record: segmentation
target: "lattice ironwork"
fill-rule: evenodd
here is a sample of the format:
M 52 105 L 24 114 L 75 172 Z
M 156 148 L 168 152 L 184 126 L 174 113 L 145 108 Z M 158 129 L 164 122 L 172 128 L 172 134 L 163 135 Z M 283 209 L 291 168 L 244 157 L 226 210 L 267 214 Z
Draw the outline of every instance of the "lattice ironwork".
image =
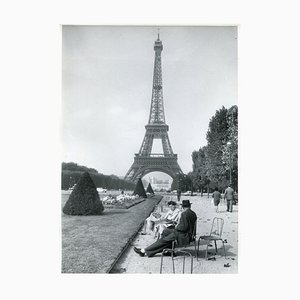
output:
M 158 38 L 155 42 L 154 47 L 155 55 L 153 79 L 152 94 L 150 111 L 148 123 L 145 127 L 146 131 L 139 153 L 135 154 L 134 162 L 127 173 L 124 179 L 131 181 L 135 181 L 140 177 L 142 177 L 148 173 L 155 171 L 163 172 L 169 175 L 173 178 L 178 174 L 182 174 L 182 171 L 177 161 L 177 155 L 173 153 L 168 134 L 169 127 L 165 122 L 165 118 L 163 100 L 162 78 L 161 57 L 161 53 L 163 49 L 163 46 L 158 33 Z M 162 144 L 163 153 L 151 153 L 154 139 L 161 139 Z

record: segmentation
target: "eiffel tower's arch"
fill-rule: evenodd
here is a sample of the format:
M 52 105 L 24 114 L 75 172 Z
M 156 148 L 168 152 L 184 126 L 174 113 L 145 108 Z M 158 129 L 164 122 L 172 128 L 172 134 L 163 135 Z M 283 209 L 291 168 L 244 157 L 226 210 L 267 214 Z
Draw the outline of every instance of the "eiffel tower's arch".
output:
M 147 173 L 142 177 L 141 178 L 144 184 L 144 186 L 148 186 L 149 182 L 154 192 L 170 191 L 173 185 L 174 189 L 174 181 L 176 184 L 176 180 L 171 177 L 171 176 L 164 172 L 158 171 L 152 171 L 149 173 Z
M 172 170 L 165 168 L 167 167 L 162 168 L 150 166 L 148 167 L 143 167 L 135 173 L 134 178 L 133 176 L 132 181 L 136 182 L 138 178 L 141 178 L 145 176 L 150 173 L 155 172 L 161 172 L 168 175 L 174 180 L 177 174 L 173 173 Z
M 146 131 L 142 144 L 138 153 L 135 154 L 134 161 L 132 165 L 126 174 L 124 179 L 130 181 L 135 182 L 140 177 L 142 177 L 148 173 L 155 171 L 164 172 L 174 179 L 178 175 L 183 173 L 177 161 L 177 154 L 174 154 L 171 145 L 168 134 L 169 126 L 165 123 L 165 118 L 163 100 L 162 77 L 161 64 L 161 53 L 163 49 L 163 46 L 158 34 L 158 38 L 155 42 L 154 46 L 155 56 L 153 81 L 151 105 L 148 123 L 145 127 Z M 162 143 L 162 147 L 163 153 L 152 154 L 152 148 L 154 139 L 160 139 Z

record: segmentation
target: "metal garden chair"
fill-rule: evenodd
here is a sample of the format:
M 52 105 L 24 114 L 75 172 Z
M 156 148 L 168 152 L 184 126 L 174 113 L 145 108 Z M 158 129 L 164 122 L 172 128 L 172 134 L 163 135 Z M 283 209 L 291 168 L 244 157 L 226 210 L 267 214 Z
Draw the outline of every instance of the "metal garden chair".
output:
M 190 258 L 191 264 L 191 272 L 192 274 L 193 266 L 193 255 L 189 252 L 183 249 L 187 248 L 191 243 L 194 243 L 195 253 L 195 259 L 197 256 L 196 241 L 196 237 L 197 219 L 195 222 L 192 236 L 190 240 L 186 245 L 178 246 L 177 242 L 175 239 L 172 243 L 172 248 L 170 249 L 164 249 L 161 256 L 160 273 L 162 273 L 163 263 L 164 254 L 167 253 L 171 253 L 173 274 L 174 273 L 175 274 L 174 256 L 179 253 L 183 253 L 184 254 L 183 259 L 183 272 L 184 274 L 185 266 L 185 259 L 187 254 Z
M 217 241 L 222 241 L 225 259 L 226 259 L 226 253 L 225 249 L 224 240 L 222 239 L 222 235 L 224 223 L 224 220 L 221 218 L 215 217 L 213 220 L 211 230 L 209 235 L 200 236 L 198 240 L 197 255 L 197 261 L 198 259 L 198 253 L 201 239 L 207 242 L 206 252 L 205 257 L 205 259 L 207 259 L 208 249 L 209 244 L 210 246 L 210 242 L 214 242 L 216 252 L 217 254 Z
M 190 268 L 190 272 L 192 275 L 193 269 L 193 257 L 191 253 L 183 250 L 165 249 L 164 249 L 162 253 L 161 258 L 160 273 L 162 273 L 163 268 L 163 264 L 164 254 L 167 253 L 171 253 L 172 263 L 172 270 L 175 275 L 175 267 L 174 258 L 175 254 L 179 253 L 183 254 L 183 258 L 182 263 L 183 261 L 182 268 L 182 273 L 185 273 L 186 260 L 186 256 L 190 257 L 190 263 L 191 261 Z

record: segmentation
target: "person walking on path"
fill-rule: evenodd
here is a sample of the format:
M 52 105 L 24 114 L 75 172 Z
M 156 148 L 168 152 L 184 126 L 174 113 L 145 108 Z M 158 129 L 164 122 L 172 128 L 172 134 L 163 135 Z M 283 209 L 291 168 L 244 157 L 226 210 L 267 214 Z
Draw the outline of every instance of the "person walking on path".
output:
M 227 212 L 232 212 L 233 206 L 234 191 L 231 186 L 230 184 L 225 190 L 224 196 L 224 199 L 228 200 L 227 201 Z
M 154 243 L 144 249 L 134 247 L 134 251 L 139 255 L 143 257 L 145 256 L 151 257 L 167 248 L 172 248 L 172 243 L 175 239 L 177 241 L 179 246 L 187 244 L 191 241 L 195 224 L 197 219 L 196 213 L 191 210 L 191 204 L 189 200 L 182 200 L 182 207 L 184 211 L 181 213 L 181 217 L 178 225 L 174 229 L 166 228 L 163 232 L 160 239 L 159 239 Z
M 178 189 L 177 192 L 177 201 L 180 202 L 181 194 L 181 189 Z
M 220 200 L 222 197 L 221 198 L 221 194 L 218 190 L 218 187 L 216 187 L 215 190 L 212 195 L 213 199 L 213 202 L 215 207 L 215 211 L 218 212 L 218 206 L 220 202 Z

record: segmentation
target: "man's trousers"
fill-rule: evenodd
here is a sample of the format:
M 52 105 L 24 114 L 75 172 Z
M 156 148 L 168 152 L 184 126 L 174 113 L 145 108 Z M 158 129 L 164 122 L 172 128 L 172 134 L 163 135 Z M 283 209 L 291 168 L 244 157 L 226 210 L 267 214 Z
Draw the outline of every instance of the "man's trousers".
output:
M 231 200 L 227 200 L 227 211 L 232 212 L 233 208 L 233 199 L 229 199 Z

